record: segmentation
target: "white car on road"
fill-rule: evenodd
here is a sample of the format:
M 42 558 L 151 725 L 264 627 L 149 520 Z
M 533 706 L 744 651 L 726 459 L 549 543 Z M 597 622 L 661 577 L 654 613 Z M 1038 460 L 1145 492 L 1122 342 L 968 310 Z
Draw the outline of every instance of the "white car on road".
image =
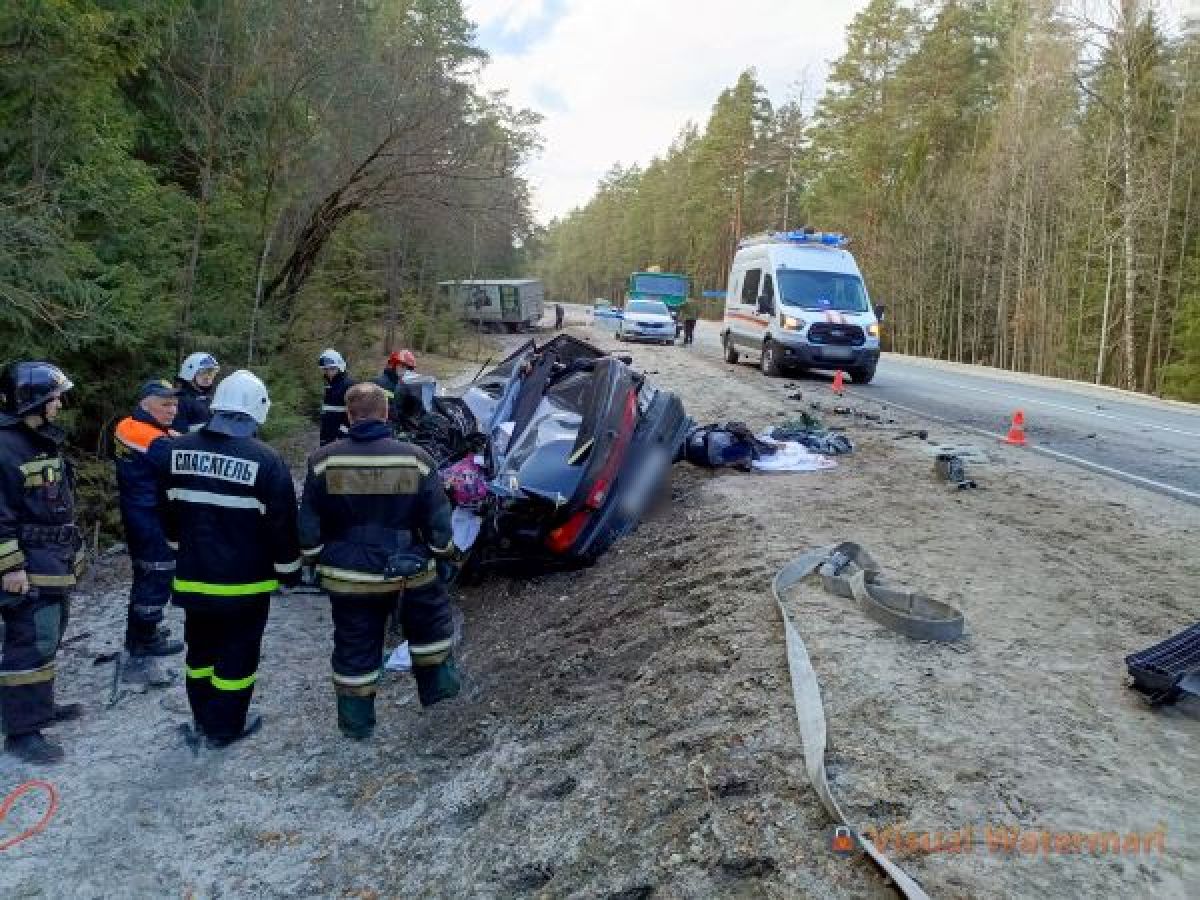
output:
M 668 345 L 673 344 L 676 336 L 676 323 L 665 304 L 659 301 L 631 300 L 626 306 L 616 332 L 616 340 L 636 340 L 656 342 Z

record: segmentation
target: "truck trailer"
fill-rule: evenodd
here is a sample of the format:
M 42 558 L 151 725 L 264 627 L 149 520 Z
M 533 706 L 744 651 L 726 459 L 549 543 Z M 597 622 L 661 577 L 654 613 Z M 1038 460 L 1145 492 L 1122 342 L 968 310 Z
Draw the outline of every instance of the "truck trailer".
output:
M 440 295 L 459 310 L 463 318 L 474 324 L 492 324 L 512 332 L 522 331 L 536 324 L 542 318 L 544 309 L 544 289 L 541 281 L 534 279 L 496 279 L 492 280 L 461 280 L 439 282 Z

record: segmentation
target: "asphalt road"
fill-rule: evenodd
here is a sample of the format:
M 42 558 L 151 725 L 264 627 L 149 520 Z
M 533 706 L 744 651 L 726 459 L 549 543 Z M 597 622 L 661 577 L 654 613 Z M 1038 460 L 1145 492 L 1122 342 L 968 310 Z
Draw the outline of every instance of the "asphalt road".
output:
M 884 403 L 932 421 L 951 425 L 996 439 L 1006 433 L 1014 410 L 1024 411 L 1030 448 L 1104 477 L 1118 478 L 1200 506 L 1200 405 L 1173 403 L 1071 381 L 1010 373 L 983 367 L 949 364 L 885 353 L 873 382 L 865 387 L 847 383 L 846 394 L 859 401 Z M 699 322 L 695 346 L 698 352 L 721 353 L 718 323 Z M 793 379 L 829 383 L 831 374 L 816 372 Z

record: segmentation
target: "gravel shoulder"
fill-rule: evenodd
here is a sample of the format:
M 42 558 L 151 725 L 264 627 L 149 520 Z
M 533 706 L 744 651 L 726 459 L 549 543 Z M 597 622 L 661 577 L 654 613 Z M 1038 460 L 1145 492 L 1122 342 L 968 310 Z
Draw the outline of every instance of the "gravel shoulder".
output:
M 708 349 L 625 347 L 658 383 L 680 392 L 697 422 L 739 419 L 761 428 L 817 403 L 857 444 L 834 471 L 780 477 L 676 468 L 671 501 L 592 569 L 523 581 L 497 577 L 457 593 L 465 619 L 465 696 L 422 712 L 408 676 L 387 677 L 376 738 L 364 746 L 338 738 L 329 675 L 331 628 L 326 598 L 291 594 L 274 604 L 256 697 L 267 723 L 261 735 L 229 750 L 192 756 L 174 729 L 187 715 L 182 685 L 126 698 L 105 710 L 111 668 L 93 659 L 116 646 L 122 630 L 128 561 L 108 557 L 79 594 L 61 661 L 61 698 L 88 704 L 87 718 L 59 729 L 71 758 L 52 773 L 36 773 L 0 756 L 0 796 L 33 776 L 52 780 L 62 804 L 44 832 L 0 853 L 0 895 L 7 897 L 261 896 L 894 897 L 866 862 L 829 853 L 830 825 L 806 780 L 791 701 L 782 632 L 768 583 L 777 568 L 804 550 L 852 538 L 870 549 L 894 582 L 917 586 L 965 611 L 970 638 L 959 648 L 913 642 L 878 627 L 842 600 L 802 587 L 787 599 L 821 681 L 830 727 L 828 764 L 834 791 L 856 823 L 950 836 L 971 825 L 979 845 L 964 851 L 913 842 L 893 854 L 933 897 L 1114 896 L 1185 897 L 1200 879 L 1200 822 L 1193 797 L 1200 778 L 1200 703 L 1154 711 L 1125 687 L 1123 657 L 1195 621 L 1200 567 L 1200 509 L 936 426 L 929 442 L 901 435 L 918 421 L 885 411 L 883 421 L 828 412 L 837 402 L 822 383 L 766 379 L 749 367 L 727 367 Z M 1030 832 L 1165 832 L 1165 851 L 1145 853 L 995 852 L 984 843 L 985 828 Z M 935 442 L 976 445 L 990 460 L 971 467 L 979 491 L 951 491 L 931 476 Z M 23 801 L 0 826 L 0 840 L 36 819 L 36 804 Z M 616 348 L 610 339 L 580 328 L 579 335 Z

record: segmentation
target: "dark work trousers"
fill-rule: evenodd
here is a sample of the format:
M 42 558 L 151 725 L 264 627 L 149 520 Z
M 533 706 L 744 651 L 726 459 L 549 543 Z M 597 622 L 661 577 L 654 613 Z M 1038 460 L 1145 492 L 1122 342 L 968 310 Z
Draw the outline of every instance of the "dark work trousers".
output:
M 160 624 L 164 618 L 164 609 L 170 597 L 175 565 L 174 561 L 154 562 L 134 560 L 132 567 L 132 580 L 127 621 L 126 649 L 135 650 L 138 645 L 153 642 Z
M 0 592 L 0 632 L 4 636 L 0 645 L 0 730 L 9 735 L 21 735 L 37 731 L 53 722 L 55 665 L 55 657 L 68 621 L 69 613 L 68 597 L 65 593 L 35 589 L 24 596 Z
M 694 332 L 697 320 L 695 319 L 685 319 L 683 323 L 683 344 L 688 345 L 692 344 L 694 340 Z
M 257 675 L 262 639 L 269 613 L 269 593 L 240 599 L 237 603 L 211 609 L 197 608 L 193 601 L 185 611 L 186 686 L 189 702 L 198 729 L 210 737 L 225 740 L 239 736 L 243 731 Z
M 334 632 L 334 649 L 331 660 L 335 689 L 340 696 L 369 696 L 374 694 L 382 669 L 384 640 L 389 616 L 395 608 L 397 594 L 335 594 L 330 594 Z M 453 635 L 453 622 L 448 598 L 440 580 L 423 586 L 408 589 L 399 597 L 400 617 L 405 637 L 409 642 L 414 666 L 436 665 L 444 661 L 449 652 Z
M 396 608 L 398 593 L 375 594 L 330 594 L 334 630 L 334 648 L 331 661 L 335 691 L 339 696 L 374 696 L 382 671 L 384 643 L 389 618 Z

